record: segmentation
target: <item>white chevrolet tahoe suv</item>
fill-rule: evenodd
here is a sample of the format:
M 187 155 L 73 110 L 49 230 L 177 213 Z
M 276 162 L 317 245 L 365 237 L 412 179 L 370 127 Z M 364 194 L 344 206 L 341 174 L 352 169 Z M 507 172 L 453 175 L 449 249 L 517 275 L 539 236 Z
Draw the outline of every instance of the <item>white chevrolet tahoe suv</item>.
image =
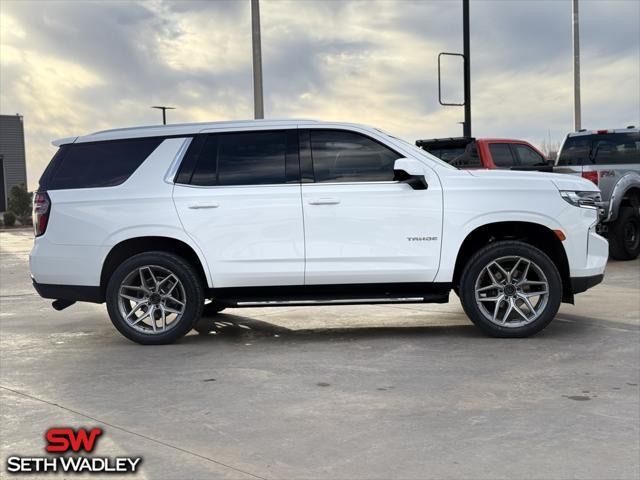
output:
M 106 131 L 54 141 L 60 147 L 42 176 L 34 202 L 35 241 L 29 260 L 35 289 L 59 311 L 77 301 L 105 303 L 114 326 L 127 338 L 143 344 L 171 343 L 190 331 L 203 313 L 212 316 L 226 307 L 407 302 L 447 302 L 451 290 L 457 293 L 469 318 L 486 333 L 500 337 L 524 337 L 540 331 L 554 318 L 561 302 L 573 302 L 573 296 L 601 282 L 608 254 L 607 241 L 597 234 L 599 188 L 585 179 L 557 174 L 504 171 L 461 171 L 418 148 L 377 129 L 353 124 L 293 120 L 226 122 L 143 127 Z

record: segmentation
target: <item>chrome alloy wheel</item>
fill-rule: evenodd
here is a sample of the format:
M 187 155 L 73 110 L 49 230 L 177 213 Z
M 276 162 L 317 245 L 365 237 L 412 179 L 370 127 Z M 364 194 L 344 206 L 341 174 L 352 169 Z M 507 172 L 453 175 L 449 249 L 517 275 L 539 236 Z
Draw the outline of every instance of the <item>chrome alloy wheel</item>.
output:
M 525 326 L 536 320 L 543 312 L 547 304 L 549 296 L 549 283 L 541 268 L 534 262 L 524 257 L 518 256 L 505 256 L 491 262 L 483 268 L 475 283 L 475 297 L 477 305 L 482 314 L 491 322 L 500 326 L 513 328 Z
M 181 282 L 176 275 L 166 268 L 154 265 L 147 265 L 138 268 L 129 273 L 122 282 L 119 289 L 118 300 L 119 311 L 126 323 L 131 327 L 145 334 L 158 334 L 166 332 L 178 324 L 185 310 L 186 302 L 185 290 Z

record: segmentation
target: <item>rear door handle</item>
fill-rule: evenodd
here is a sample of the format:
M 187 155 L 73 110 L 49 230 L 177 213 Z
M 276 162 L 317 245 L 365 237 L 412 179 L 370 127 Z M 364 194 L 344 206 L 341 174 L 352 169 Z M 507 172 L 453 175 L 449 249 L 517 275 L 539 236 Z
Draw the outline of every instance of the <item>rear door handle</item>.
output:
M 190 209 L 209 209 L 218 208 L 220 204 L 213 202 L 209 202 L 211 203 L 197 203 L 191 204 L 187 207 Z
M 340 200 L 338 198 L 330 197 L 324 197 L 322 198 L 315 198 L 308 201 L 309 205 L 333 205 L 340 204 Z

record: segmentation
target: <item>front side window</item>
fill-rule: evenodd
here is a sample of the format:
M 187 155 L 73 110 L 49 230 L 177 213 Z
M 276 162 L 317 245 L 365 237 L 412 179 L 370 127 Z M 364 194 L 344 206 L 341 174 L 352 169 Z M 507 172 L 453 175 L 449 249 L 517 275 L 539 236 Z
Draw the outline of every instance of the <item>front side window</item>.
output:
M 530 166 L 546 164 L 543 157 L 529 146 L 522 144 L 512 144 L 518 157 L 520 165 Z
M 178 182 L 202 186 L 227 185 L 251 185 L 282 184 L 287 182 L 286 169 L 287 143 L 287 133 L 283 131 L 257 131 L 232 133 L 208 134 L 195 145 L 196 152 L 188 152 L 188 156 L 193 155 L 196 159 L 196 164 L 190 179 L 184 177 L 182 170 L 178 176 Z
M 493 162 L 498 167 L 510 167 L 514 166 L 514 159 L 509 145 L 505 143 L 489 143 L 489 148 Z
M 316 182 L 359 182 L 390 181 L 394 179 L 394 166 L 395 160 L 403 156 L 385 146 L 363 135 L 353 132 L 334 130 L 317 130 L 311 129 L 310 134 L 311 152 L 313 160 L 313 168 Z

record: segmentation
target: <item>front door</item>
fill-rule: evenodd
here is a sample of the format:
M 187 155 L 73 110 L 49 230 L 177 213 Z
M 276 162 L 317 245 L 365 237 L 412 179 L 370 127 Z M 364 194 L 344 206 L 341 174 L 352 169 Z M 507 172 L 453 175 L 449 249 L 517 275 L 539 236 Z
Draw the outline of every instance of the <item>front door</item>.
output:
M 254 286 L 301 285 L 304 281 L 304 240 L 298 160 L 297 130 L 267 131 L 218 133 L 196 136 L 183 162 L 174 191 L 174 201 L 185 230 L 196 242 L 205 254 L 215 288 Z
M 439 264 L 442 222 L 442 195 L 440 183 L 435 174 L 427 175 L 428 189 L 415 191 L 409 184 L 394 181 L 393 163 L 402 156 L 380 141 L 354 131 L 320 129 L 301 130 L 300 154 L 303 171 L 308 158 L 312 165 L 309 183 L 302 183 L 306 253 L 305 285 L 335 284 L 366 284 L 431 282 L 435 277 Z

